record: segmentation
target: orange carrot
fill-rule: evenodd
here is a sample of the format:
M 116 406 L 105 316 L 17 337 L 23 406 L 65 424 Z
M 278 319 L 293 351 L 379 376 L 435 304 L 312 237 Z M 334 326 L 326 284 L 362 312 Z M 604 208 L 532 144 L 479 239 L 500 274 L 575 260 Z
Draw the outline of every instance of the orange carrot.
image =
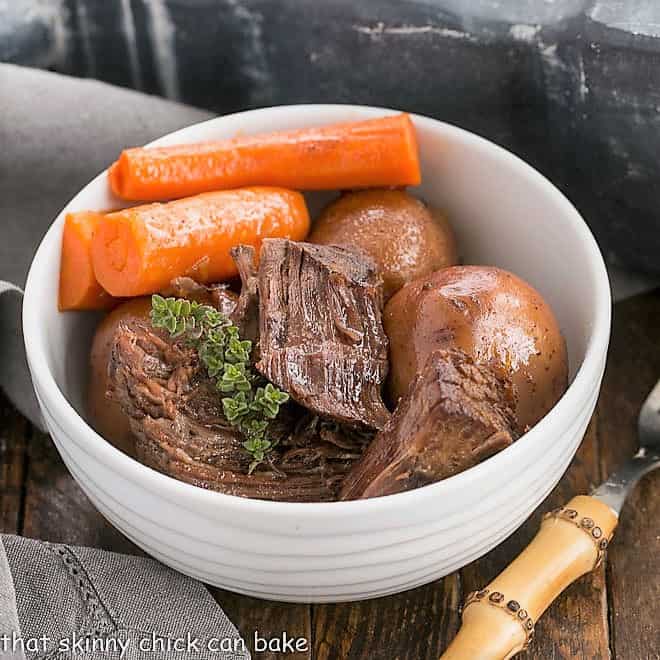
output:
M 128 200 L 163 200 L 183 197 L 203 192 L 254 185 L 271 185 L 300 190 L 350 189 L 370 187 L 418 185 L 421 178 L 415 131 L 409 115 L 400 114 L 362 121 L 194 144 L 155 148 L 136 148 L 124 150 L 109 172 L 110 188 L 119 197 Z
M 91 258 L 91 243 L 95 228 L 103 216 L 99 213 L 93 212 L 79 212 L 66 214 L 62 242 L 58 307 L 60 311 L 71 310 L 94 310 L 109 309 L 119 302 L 108 294 L 99 284 L 94 275 Z
M 310 222 L 304 198 L 300 193 L 274 187 L 255 187 L 203 194 L 167 203 L 144 205 L 105 215 L 97 226 L 92 243 L 92 262 L 97 279 L 104 288 L 116 296 L 135 296 L 162 291 L 175 277 L 188 275 L 203 283 L 225 280 L 236 275 L 237 270 L 230 254 L 231 248 L 240 244 L 251 245 L 258 249 L 263 239 L 269 237 L 283 237 L 300 240 L 306 236 Z

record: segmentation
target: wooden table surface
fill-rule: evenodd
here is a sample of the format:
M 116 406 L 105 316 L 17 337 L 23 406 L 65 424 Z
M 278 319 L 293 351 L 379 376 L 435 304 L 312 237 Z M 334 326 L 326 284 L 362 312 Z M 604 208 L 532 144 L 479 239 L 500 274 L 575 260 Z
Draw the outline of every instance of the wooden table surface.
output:
M 266 637 L 287 631 L 288 635 L 308 638 L 311 652 L 285 655 L 293 660 L 314 659 L 422 660 L 438 658 L 459 627 L 459 606 L 465 594 L 493 578 L 529 541 L 537 529 L 541 513 L 577 494 L 587 491 L 636 450 L 636 416 L 643 400 L 660 375 L 660 290 L 622 302 L 615 307 L 613 332 L 608 365 L 596 413 L 569 471 L 549 498 L 519 531 L 482 559 L 437 582 L 391 597 L 339 605 L 293 605 L 265 602 L 214 589 L 217 599 L 248 642 L 256 628 Z M 551 607 L 537 625 L 535 640 L 523 658 L 545 659 L 558 658 L 587 659 L 616 658 L 620 660 L 660 659 L 660 472 L 646 476 L 627 503 L 606 562 L 596 572 L 571 586 Z M 128 553 L 141 552 L 99 515 L 69 475 L 48 437 L 35 431 L 4 399 L 0 399 L 0 531 L 69 544 L 86 545 Z M 277 658 L 278 654 L 258 653 L 258 659 Z

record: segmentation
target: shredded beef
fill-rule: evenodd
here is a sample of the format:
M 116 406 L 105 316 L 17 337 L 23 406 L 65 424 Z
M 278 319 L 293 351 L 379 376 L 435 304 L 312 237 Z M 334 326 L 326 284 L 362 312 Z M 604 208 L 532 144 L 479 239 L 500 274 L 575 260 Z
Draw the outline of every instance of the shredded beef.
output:
M 241 245 L 232 249 L 231 254 L 239 272 L 242 286 L 239 298 L 235 308 L 230 315 L 231 320 L 239 329 L 239 333 L 243 339 L 248 339 L 253 342 L 253 346 L 258 349 L 259 329 L 259 306 L 258 283 L 258 272 L 255 263 L 255 254 L 254 247 Z M 253 355 L 254 359 L 258 359 L 257 355 Z
M 189 277 L 178 277 L 173 280 L 167 289 L 162 292 L 162 296 L 169 296 L 186 299 L 213 306 L 225 315 L 229 315 L 233 312 L 237 305 L 238 297 L 226 284 L 215 284 L 207 285 L 201 284 Z
M 486 367 L 478 365 L 466 354 L 458 350 L 439 350 L 430 355 L 424 368 L 411 385 L 407 395 L 401 399 L 393 416 L 385 428 L 378 433 L 362 458 L 347 476 L 342 486 L 340 498 L 345 500 L 387 495 L 415 488 L 441 480 L 474 466 L 512 443 L 516 426 L 514 413 L 515 402 L 511 383 Z
M 465 470 L 510 444 L 515 436 L 514 401 L 510 382 L 456 350 L 434 352 L 391 416 L 381 400 L 381 387 L 387 373 L 387 340 L 381 323 L 382 285 L 373 263 L 361 253 L 340 247 L 314 245 L 269 238 L 263 242 L 257 269 L 252 248 L 242 246 L 232 251 L 243 284 L 239 298 L 223 285 L 203 286 L 185 277 L 174 281 L 168 294 L 213 305 L 229 316 L 243 337 L 251 339 L 257 370 L 292 396 L 268 431 L 277 444 L 253 474 L 248 474 L 251 457 L 243 447 L 244 438 L 224 418 L 221 396 L 191 345 L 152 327 L 148 321 L 131 320 L 118 325 L 109 366 L 109 397 L 119 402 L 130 421 L 139 460 L 157 470 L 197 486 L 239 496 L 286 501 L 325 501 L 379 496 L 422 486 Z
M 267 462 L 251 475 L 246 474 L 251 458 L 242 446 L 243 438 L 228 423 L 223 415 L 220 395 L 200 364 L 195 351 L 180 341 L 174 341 L 145 322 L 132 321 L 120 324 L 115 338 L 110 365 L 110 397 L 118 401 L 129 416 L 131 429 L 136 439 L 136 457 L 145 464 L 180 480 L 205 488 L 244 497 L 290 501 L 324 501 L 336 499 L 340 482 L 371 439 L 368 435 L 341 430 L 308 414 L 294 406 L 285 406 L 270 432 L 280 441 Z
M 381 323 L 382 282 L 373 263 L 361 253 L 340 247 L 315 245 L 280 239 L 266 239 L 261 248 L 258 281 L 260 320 L 260 359 L 256 366 L 259 371 L 303 406 L 325 418 L 344 424 L 379 429 L 383 427 L 390 416 L 381 398 L 381 388 L 388 369 L 388 342 Z

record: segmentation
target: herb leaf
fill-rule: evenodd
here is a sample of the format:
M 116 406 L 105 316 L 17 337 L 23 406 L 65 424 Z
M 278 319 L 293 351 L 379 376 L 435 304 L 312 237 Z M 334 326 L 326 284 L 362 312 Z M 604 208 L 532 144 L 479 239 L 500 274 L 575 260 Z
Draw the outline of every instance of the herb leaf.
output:
M 252 458 L 248 472 L 252 473 L 278 442 L 268 437 L 269 422 L 276 418 L 282 405 L 289 400 L 289 395 L 264 379 L 252 369 L 250 358 L 252 350 L 252 341 L 240 339 L 238 328 L 223 314 L 211 306 L 180 298 L 167 298 L 157 295 L 152 295 L 151 322 L 154 328 L 165 329 L 172 338 L 182 337 L 196 349 L 200 360 L 205 367 L 210 378 L 214 379 L 217 390 L 226 395 L 222 399 L 223 411 L 228 422 L 238 429 L 246 439 L 242 445 Z

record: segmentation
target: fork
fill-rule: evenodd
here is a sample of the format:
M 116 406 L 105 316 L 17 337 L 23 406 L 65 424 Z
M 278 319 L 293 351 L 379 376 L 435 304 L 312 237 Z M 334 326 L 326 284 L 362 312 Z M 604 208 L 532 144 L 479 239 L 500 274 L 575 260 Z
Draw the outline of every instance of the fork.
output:
M 498 576 L 487 587 L 468 595 L 463 608 L 462 625 L 456 637 L 442 656 L 441 660 L 505 660 L 525 649 L 533 637 L 535 623 L 557 596 L 571 583 L 600 565 L 610 543 L 626 498 L 643 475 L 660 466 L 660 380 L 642 405 L 638 420 L 639 451 L 588 496 L 576 496 L 565 505 L 545 514 L 540 530 L 526 549 Z

